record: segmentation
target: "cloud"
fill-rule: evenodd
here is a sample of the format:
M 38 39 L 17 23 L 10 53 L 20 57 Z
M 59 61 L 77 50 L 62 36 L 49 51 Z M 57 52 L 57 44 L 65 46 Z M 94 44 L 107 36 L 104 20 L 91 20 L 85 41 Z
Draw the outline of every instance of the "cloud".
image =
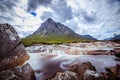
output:
M 53 16 L 52 12 L 48 11 L 44 11 L 41 16 L 40 18 L 43 20 L 45 20 L 51 17 L 53 17 Z
M 14 13 L 15 11 L 13 9 L 14 6 L 16 6 L 16 2 L 17 4 L 18 0 L 11 1 L 7 0 L 2 0 L 0 3 L 0 15 L 1 21 L 0 22 L 3 22 L 7 20 L 9 21 L 13 20 L 13 16 L 14 18 L 16 14 Z
M 120 19 L 120 14 L 119 16 L 120 12 L 119 13 L 120 9 L 120 0 L 93 0 L 89 1 L 91 0 L 83 0 L 85 1 L 79 0 L 74 1 L 70 0 L 67 0 L 68 5 L 71 6 L 74 17 L 75 18 L 77 19 L 78 28 L 77 33 L 82 34 L 89 34 L 99 39 L 107 38 L 108 37 L 113 36 L 110 34 L 119 33 L 120 35 L 120 32 L 116 31 L 117 29 L 120 30 L 120 25 L 119 27 L 120 23 L 119 21 Z M 71 21 L 69 23 L 72 23 L 76 21 L 74 21 L 69 20 Z M 106 33 L 109 31 L 110 31 L 113 30 L 111 33 Z M 72 24 L 71 28 L 73 26 Z M 68 25 L 70 24 L 66 24 Z M 104 34 L 104 38 L 103 36 Z
M 92 23 L 96 21 L 97 20 L 95 14 L 93 12 L 92 15 L 90 15 L 86 13 L 83 15 L 83 16 L 86 22 Z
M 0 8 L 1 6 L 0 11 L 0 23 L 8 23 L 14 26 L 14 27 L 17 31 L 19 33 L 20 37 L 24 37 L 32 33 L 33 32 L 39 27 L 41 22 L 40 17 L 36 15 L 36 16 L 31 15 L 31 13 L 29 12 L 27 12 L 27 0 L 20 0 L 22 1 L 15 0 L 9 1 L 11 0 L 4 0 L 0 2 Z
M 52 8 L 54 12 L 55 15 L 56 13 L 56 19 L 57 19 L 62 22 L 64 22 L 65 21 L 73 18 L 72 15 L 72 11 L 70 6 L 68 6 L 66 0 L 53 0 L 52 3 L 51 9 Z
M 50 17 L 51 17 L 56 20 L 62 22 L 66 21 L 67 20 L 72 19 L 72 11 L 70 6 L 68 6 L 66 0 L 40 0 L 32 1 L 34 0 L 29 0 L 28 3 L 28 11 L 33 11 L 39 9 L 41 7 L 45 7 L 45 8 L 49 7 L 52 11 L 53 12 L 49 11 L 44 11 L 42 14 L 41 19 L 45 19 L 44 20 Z M 51 15 L 54 14 L 54 16 Z
M 47 5 L 51 4 L 52 0 L 28 0 L 28 9 L 26 10 L 31 11 L 32 11 L 36 10 L 39 6 L 43 5 L 44 6 L 49 6 Z
M 100 39 L 102 39 L 107 38 L 112 36 L 112 34 L 117 33 L 115 34 L 120 34 L 120 0 L 11 0 L 13 1 L 7 0 L 1 0 L 0 3 L 0 23 L 8 23 L 12 24 L 19 33 L 20 36 L 21 34 L 21 37 L 24 37 L 23 33 L 24 34 L 28 35 L 35 31 L 40 25 L 43 22 L 50 17 L 51 19 L 52 17 L 55 21 L 60 22 L 63 24 L 64 24 L 75 31 L 76 33 L 81 34 L 89 34 L 94 37 Z

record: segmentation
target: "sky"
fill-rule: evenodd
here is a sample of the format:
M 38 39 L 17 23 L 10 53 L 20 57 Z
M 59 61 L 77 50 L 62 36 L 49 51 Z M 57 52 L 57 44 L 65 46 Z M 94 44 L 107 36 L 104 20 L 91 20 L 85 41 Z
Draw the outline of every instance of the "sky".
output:
M 0 0 L 0 23 L 7 23 L 11 24 L 15 28 L 21 38 L 27 36 L 37 30 L 43 22 L 49 18 L 52 18 L 54 21 L 59 22 L 67 26 L 73 30 L 77 33 L 81 35 L 85 35 L 88 34 L 100 40 L 103 39 L 111 37 L 115 34 L 120 34 L 120 0 Z

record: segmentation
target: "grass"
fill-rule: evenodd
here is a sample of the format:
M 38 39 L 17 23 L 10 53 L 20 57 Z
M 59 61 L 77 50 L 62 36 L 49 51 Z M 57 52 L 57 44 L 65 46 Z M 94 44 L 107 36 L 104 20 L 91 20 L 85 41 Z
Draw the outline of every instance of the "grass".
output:
M 62 35 L 56 35 L 58 34 L 54 35 L 56 34 L 52 35 L 46 36 L 37 35 L 33 35 L 26 38 L 23 38 L 22 40 L 22 44 L 23 42 L 24 46 L 30 46 L 34 44 L 56 44 L 69 43 L 82 42 L 89 42 L 90 40 L 78 37 L 79 36 Z

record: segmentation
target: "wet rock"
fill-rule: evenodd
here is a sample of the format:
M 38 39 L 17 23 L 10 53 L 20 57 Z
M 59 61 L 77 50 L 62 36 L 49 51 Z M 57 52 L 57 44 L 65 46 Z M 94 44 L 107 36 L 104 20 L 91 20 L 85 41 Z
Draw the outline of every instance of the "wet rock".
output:
M 64 71 L 66 72 L 60 73 L 60 72 L 56 74 L 56 76 L 52 79 L 48 79 L 51 80 L 79 80 L 77 74 L 73 72 L 69 71 Z
M 86 54 L 91 55 L 114 55 L 114 50 L 92 50 L 90 51 L 86 51 Z
M 95 67 L 89 62 L 83 62 L 82 64 L 80 63 L 71 64 L 69 67 L 69 70 L 74 72 L 78 73 L 78 74 L 82 80 L 84 78 L 84 74 L 86 69 L 90 69 L 91 70 L 96 71 Z
M 17 33 L 11 25 L 7 24 L 0 24 L 0 46 L 1 44 L 0 49 L 0 71 L 3 70 L 13 68 L 17 66 L 22 65 L 25 61 L 29 59 L 29 55 L 27 54 L 25 53 L 27 53 L 23 45 L 20 41 L 20 39 Z
M 116 61 L 120 61 L 120 58 L 116 57 L 115 60 Z
M 100 75 L 102 74 L 97 73 L 95 67 L 89 62 L 84 62 L 81 64 L 82 63 L 78 63 L 72 64 L 70 65 L 68 70 L 72 71 L 78 74 L 79 80 L 104 80 L 102 76 Z
M 34 72 L 29 64 L 26 64 L 24 65 L 20 67 L 21 66 L 17 67 L 13 68 L 14 69 L 5 70 L 1 72 L 0 73 L 0 80 L 36 80 L 35 77 Z
M 114 50 L 116 53 L 120 53 L 120 47 L 116 47 L 115 49 L 114 47 Z
M 88 69 L 86 69 L 84 75 L 84 80 L 104 80 L 104 77 L 100 74 L 95 71 Z
M 120 58 L 120 47 L 116 48 L 118 47 L 114 48 L 115 56 Z
M 65 50 L 65 53 L 69 55 L 79 55 L 80 54 L 80 50 L 76 49 L 71 49 L 69 48 Z
M 120 80 L 120 64 L 116 64 L 118 65 L 112 67 L 106 68 L 105 67 L 106 71 L 107 72 L 103 73 L 103 74 L 105 78 L 105 80 Z
M 56 74 L 54 78 L 50 79 L 46 79 L 49 80 L 105 80 L 105 79 L 102 74 L 98 73 L 97 72 L 95 68 L 90 62 L 88 62 L 78 63 L 80 62 L 71 64 L 70 65 L 68 68 L 68 71 L 63 72 L 59 73 Z

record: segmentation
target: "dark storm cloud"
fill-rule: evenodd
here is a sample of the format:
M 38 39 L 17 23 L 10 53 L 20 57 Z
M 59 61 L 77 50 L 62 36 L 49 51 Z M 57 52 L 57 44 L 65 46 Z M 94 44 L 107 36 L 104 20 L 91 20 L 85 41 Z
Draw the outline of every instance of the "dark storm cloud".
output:
M 9 17 L 1 16 L 0 17 L 3 21 L 8 20 L 9 21 L 13 19 L 14 18 Z
M 29 11 L 37 9 L 38 5 L 37 0 L 32 1 L 34 0 L 29 0 L 28 3 L 28 11 Z
M 120 0 L 108 0 L 107 2 L 111 3 L 109 4 L 113 4 L 119 2 L 120 2 Z
M 43 13 L 40 18 L 43 20 L 47 19 L 51 17 L 52 19 L 53 15 L 51 12 L 46 11 L 44 12 Z
M 52 1 L 53 0 L 37 0 L 39 4 L 46 5 L 50 4 Z
M 6 22 L 6 23 L 12 20 L 13 20 L 13 18 L 15 15 L 13 8 L 13 7 L 17 5 L 15 4 L 19 1 L 17 0 L 12 0 L 14 1 L 6 0 L 2 0 L 0 3 L 0 18 L 1 18 L 0 22 Z
M 7 0 L 2 0 L 0 3 L 0 11 L 7 11 L 7 9 L 11 9 L 10 10 L 15 6 L 16 6 L 16 3 L 20 1 L 16 0 L 11 0 L 13 1 Z
M 118 15 L 120 12 L 120 8 L 117 12 Z
M 83 17 L 86 22 L 90 23 L 94 23 L 97 19 L 96 20 L 96 16 L 93 12 L 90 16 L 87 12 L 83 14 Z
M 119 8 L 118 12 L 120 9 L 120 0 L 109 0 L 107 1 L 110 6 L 110 8 L 116 7 L 118 9 Z
M 17 0 L 9 1 L 11 0 L 1 0 L 0 3 L 1 4 L 8 5 L 10 6 L 15 4 L 13 3 L 18 1 Z M 6 4 L 6 2 L 7 2 L 7 3 Z M 10 3 L 11 4 L 9 4 L 9 3 Z
M 52 7 L 52 8 L 55 12 L 56 15 L 57 13 L 59 20 L 60 18 L 60 21 L 64 22 L 65 21 L 73 18 L 72 15 L 73 14 L 72 11 L 71 7 L 67 5 L 67 4 L 66 0 L 55 0 L 57 1 L 54 0 Z
M 51 4 L 52 0 L 28 0 L 28 11 L 33 11 L 37 9 L 40 5 L 46 6 L 50 4 Z
M 96 12 L 92 11 L 89 12 L 91 13 L 89 13 L 81 8 L 79 8 L 79 11 L 74 13 L 74 16 L 77 17 L 78 17 L 81 22 L 81 23 L 88 24 L 92 24 L 96 22 L 97 22 Z
M 34 11 L 40 6 L 48 7 L 52 9 L 53 11 L 52 15 L 53 14 L 55 14 L 54 19 L 55 17 L 58 21 L 62 21 L 63 22 L 67 20 L 72 19 L 72 11 L 70 6 L 68 6 L 66 0 L 34 0 L 36 1 L 32 0 L 29 0 L 28 3 L 28 11 Z M 45 13 L 47 12 L 44 12 L 41 17 L 42 18 L 46 18 L 51 17 L 51 12 L 48 13 L 49 12 Z
M 94 22 L 96 20 L 94 18 L 87 15 L 84 15 L 84 19 L 88 22 Z

